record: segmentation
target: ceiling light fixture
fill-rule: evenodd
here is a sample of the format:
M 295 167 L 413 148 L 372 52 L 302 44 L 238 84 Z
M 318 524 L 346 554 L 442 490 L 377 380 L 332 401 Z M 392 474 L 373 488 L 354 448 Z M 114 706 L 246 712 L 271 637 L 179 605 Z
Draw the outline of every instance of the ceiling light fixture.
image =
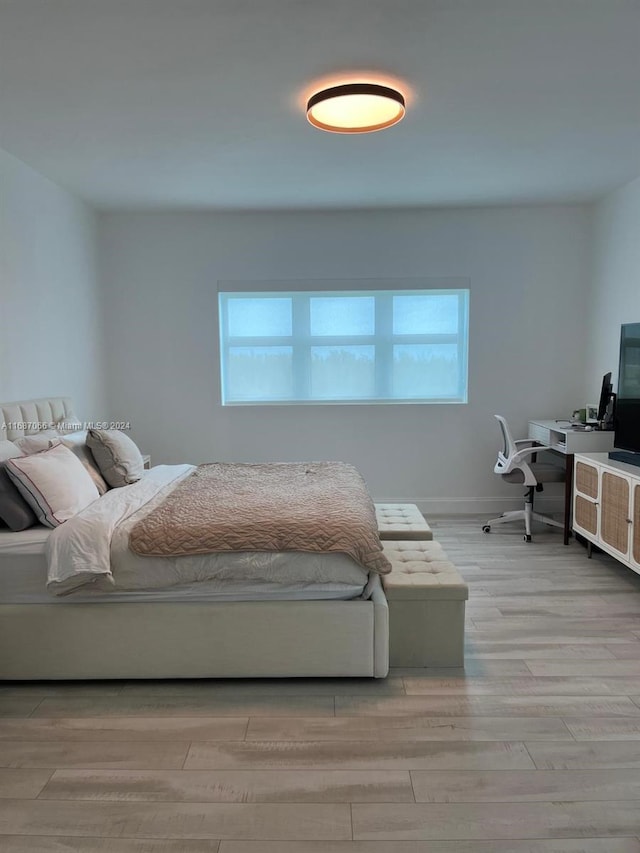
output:
M 399 122 L 405 115 L 405 100 L 402 94 L 397 90 L 383 85 L 366 83 L 354 83 L 327 88 L 313 95 L 309 100 L 307 106 L 307 116 L 310 123 L 319 129 L 337 133 L 364 133 L 376 131 L 389 127 Z

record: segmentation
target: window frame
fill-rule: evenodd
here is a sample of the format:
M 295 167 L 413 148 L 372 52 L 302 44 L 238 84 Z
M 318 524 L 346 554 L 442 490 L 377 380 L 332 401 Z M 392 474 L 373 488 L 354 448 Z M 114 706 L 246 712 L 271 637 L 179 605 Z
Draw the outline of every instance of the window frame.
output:
M 423 279 L 408 286 L 406 281 L 399 282 L 396 288 L 389 282 L 377 282 L 377 287 L 366 287 L 370 282 L 345 282 L 343 287 L 337 288 L 334 282 L 304 282 L 308 287 L 301 287 L 299 282 L 274 283 L 270 282 L 220 283 L 218 290 L 218 322 L 221 404 L 226 407 L 242 406 L 375 405 L 463 405 L 468 403 L 469 321 L 470 290 L 455 280 L 456 286 L 430 286 Z M 442 344 L 455 343 L 458 348 L 458 364 L 457 395 L 450 397 L 392 397 L 393 347 L 399 345 Z M 280 399 L 235 400 L 228 393 L 227 352 L 232 347 L 272 347 L 292 348 L 293 396 Z M 314 346 L 361 346 L 375 347 L 375 372 L 374 385 L 378 392 L 377 396 L 364 398 L 310 398 L 311 353 Z M 454 295 L 458 297 L 458 317 L 457 332 L 450 334 L 393 334 L 393 309 L 389 304 L 396 295 L 431 295 Z M 310 305 L 312 297 L 350 297 L 374 296 L 374 333 L 370 335 L 310 335 Z M 290 297 L 292 301 L 292 334 L 284 336 L 229 336 L 227 302 L 235 298 L 277 298 Z M 387 310 L 379 310 L 385 303 Z

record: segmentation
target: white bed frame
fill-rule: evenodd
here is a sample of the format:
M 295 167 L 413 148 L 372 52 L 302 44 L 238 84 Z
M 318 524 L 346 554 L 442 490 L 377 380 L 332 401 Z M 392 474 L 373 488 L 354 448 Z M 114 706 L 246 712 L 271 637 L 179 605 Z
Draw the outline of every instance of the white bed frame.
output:
M 334 601 L 302 601 L 111 603 L 0 604 L 0 679 L 112 679 L 353 676 L 384 677 L 388 674 L 389 611 L 379 578 L 375 577 L 370 600 Z M 69 398 L 48 398 L 0 405 L 0 424 L 11 421 L 44 422 L 69 418 L 74 409 Z M 22 434 L 34 434 L 38 429 L 12 430 L 0 437 L 15 438 Z

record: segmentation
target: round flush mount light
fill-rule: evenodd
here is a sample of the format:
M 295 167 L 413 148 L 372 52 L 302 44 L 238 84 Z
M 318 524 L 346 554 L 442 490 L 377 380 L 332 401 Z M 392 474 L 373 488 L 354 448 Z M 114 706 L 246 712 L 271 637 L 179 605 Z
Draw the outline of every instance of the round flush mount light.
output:
M 405 100 L 402 94 L 397 90 L 383 85 L 366 83 L 351 83 L 325 89 L 313 95 L 307 103 L 307 116 L 310 123 L 319 129 L 337 133 L 365 133 L 381 130 L 397 123 L 405 116 Z

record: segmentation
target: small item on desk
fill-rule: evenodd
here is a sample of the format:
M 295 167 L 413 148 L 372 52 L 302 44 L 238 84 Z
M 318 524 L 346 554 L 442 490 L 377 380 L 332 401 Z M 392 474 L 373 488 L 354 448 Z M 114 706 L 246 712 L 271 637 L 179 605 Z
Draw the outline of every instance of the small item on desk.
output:
M 586 409 L 586 416 L 585 420 L 587 424 L 596 425 L 598 424 L 598 405 L 591 404 L 587 404 Z

